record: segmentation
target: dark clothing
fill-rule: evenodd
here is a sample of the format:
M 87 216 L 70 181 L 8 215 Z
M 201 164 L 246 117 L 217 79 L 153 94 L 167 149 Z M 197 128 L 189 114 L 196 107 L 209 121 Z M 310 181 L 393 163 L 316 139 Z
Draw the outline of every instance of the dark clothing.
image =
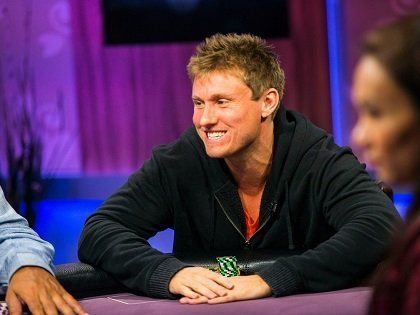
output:
M 375 286 L 371 304 L 370 315 L 416 315 L 420 314 L 420 216 L 418 215 L 413 218 L 413 222 L 409 223 L 405 231 L 403 236 L 397 243 L 388 266 L 382 272 L 378 281 Z
M 259 273 L 277 296 L 307 291 L 314 292 L 343 288 L 351 285 L 371 271 L 383 257 L 384 251 L 398 215 L 390 200 L 380 191 L 348 148 L 341 148 L 334 144 L 332 137 L 312 124 L 298 113 L 281 109 L 275 119 L 275 140 L 271 170 L 264 189 L 260 209 L 260 227 L 248 242 L 245 237 L 245 221 L 237 186 L 223 159 L 214 159 L 207 156 L 202 142 L 194 128 L 189 129 L 175 142 L 154 149 L 152 156 L 138 171 L 87 220 L 80 240 L 79 255 L 81 260 L 100 267 L 131 288 L 155 297 L 171 297 L 167 287 L 174 273 L 187 266 L 169 254 L 163 254 L 149 246 L 147 240 L 157 232 L 170 227 L 174 229 L 174 252 L 188 251 L 205 252 L 220 250 L 275 248 L 285 250 L 304 250 L 303 254 L 278 259 L 274 264 Z

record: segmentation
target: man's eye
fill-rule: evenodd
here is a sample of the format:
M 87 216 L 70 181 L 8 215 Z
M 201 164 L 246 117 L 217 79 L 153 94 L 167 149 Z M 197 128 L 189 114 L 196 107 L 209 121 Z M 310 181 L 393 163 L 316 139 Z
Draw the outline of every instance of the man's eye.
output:
M 224 99 L 219 99 L 216 103 L 219 105 L 224 105 L 228 103 L 228 100 Z
M 193 102 L 195 107 L 202 108 L 204 106 L 203 102 L 195 100 Z

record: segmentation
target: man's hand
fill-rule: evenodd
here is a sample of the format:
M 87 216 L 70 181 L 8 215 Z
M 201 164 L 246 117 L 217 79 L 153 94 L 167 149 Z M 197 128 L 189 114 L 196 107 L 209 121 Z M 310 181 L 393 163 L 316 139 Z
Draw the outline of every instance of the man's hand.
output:
M 8 305 L 10 315 L 18 315 L 22 314 L 23 307 L 25 304 L 33 315 L 56 314 L 75 315 L 84 315 L 86 313 L 72 296 L 64 290 L 64 289 L 58 282 L 53 275 L 44 269 L 39 267 L 22 267 L 14 273 L 10 280 L 6 296 L 6 302 Z
M 204 268 L 198 267 L 187 267 L 179 271 L 174 275 L 169 284 L 169 291 L 173 294 L 179 294 L 194 302 L 193 304 L 201 303 L 205 303 L 210 299 L 226 296 L 228 292 L 233 286 L 229 278 L 224 277 L 219 274 Z
M 204 303 L 215 304 L 243 300 L 256 299 L 270 296 L 272 293 L 271 288 L 267 284 L 260 276 L 256 275 L 249 276 L 243 276 L 233 277 L 229 279 L 233 284 L 233 288 L 227 291 L 227 294 L 223 296 L 219 296 L 205 300 L 200 297 L 194 298 L 189 297 L 185 296 L 179 300 L 184 304 L 195 304 Z

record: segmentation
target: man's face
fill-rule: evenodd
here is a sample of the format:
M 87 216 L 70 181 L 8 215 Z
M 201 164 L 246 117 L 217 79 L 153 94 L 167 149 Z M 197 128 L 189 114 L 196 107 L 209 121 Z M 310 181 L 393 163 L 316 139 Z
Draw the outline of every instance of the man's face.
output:
M 196 77 L 193 83 L 192 92 L 192 97 L 194 104 L 193 122 L 199 135 L 204 143 L 207 154 L 213 158 L 225 158 L 246 156 L 257 151 L 260 144 L 263 139 L 260 140 L 263 97 L 256 101 L 252 100 L 252 91 L 239 77 L 236 72 L 230 71 L 215 71 L 208 74 Z

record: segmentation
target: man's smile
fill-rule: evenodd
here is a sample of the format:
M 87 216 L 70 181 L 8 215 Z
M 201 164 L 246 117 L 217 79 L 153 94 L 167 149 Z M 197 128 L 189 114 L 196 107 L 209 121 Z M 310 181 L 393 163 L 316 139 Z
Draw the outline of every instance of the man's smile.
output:
M 219 140 L 228 132 L 226 131 L 207 131 L 209 132 L 205 132 L 209 140 Z

